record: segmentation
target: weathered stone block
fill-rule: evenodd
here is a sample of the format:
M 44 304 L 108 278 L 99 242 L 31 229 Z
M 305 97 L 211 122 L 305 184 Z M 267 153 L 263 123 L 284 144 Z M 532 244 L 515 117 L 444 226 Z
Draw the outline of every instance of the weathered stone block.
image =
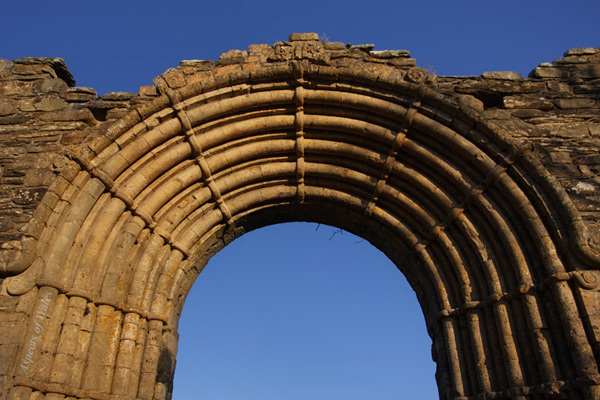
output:
M 137 96 L 137 94 L 136 93 L 124 92 L 110 92 L 101 97 L 103 98 L 102 99 L 106 101 L 128 101 Z
M 547 122 L 548 112 L 537 109 L 530 109 L 524 108 L 526 109 L 514 109 L 512 115 L 520 119 L 526 120 L 530 123 L 535 124 L 539 123 L 540 121 Z
M 28 387 L 20 386 L 16 386 L 12 388 L 11 388 L 9 392 L 8 393 L 8 400 L 27 400 L 29 399 L 32 392 L 32 389 Z
M 515 96 L 505 96 L 503 100 L 504 107 L 508 109 L 527 108 L 531 108 L 541 110 L 551 110 L 555 107 L 549 100 L 543 97 Z
M 216 63 L 217 66 L 221 66 L 242 63 L 247 56 L 249 52 L 238 50 L 230 50 L 230 51 L 223 53 L 219 58 Z
M 12 69 L 13 65 L 12 61 L 0 58 L 0 77 L 6 77 L 10 76 Z
M 11 80 L 5 81 L 0 81 L 0 95 L 11 96 L 24 96 L 32 93 L 33 84 L 34 83 L 30 82 Z
M 569 124 L 567 125 L 561 125 L 556 132 L 557 136 L 565 138 L 578 138 L 583 139 L 589 137 L 589 130 L 586 125 L 580 124 Z
M 572 161 L 569 153 L 565 151 L 561 152 L 560 151 L 558 152 L 554 151 L 549 153 L 551 159 L 553 163 L 562 164 L 572 164 Z
M 579 48 L 574 48 L 567 50 L 564 54 L 565 58 L 566 57 L 574 55 L 589 55 L 598 53 L 600 50 L 599 48 L 587 47 L 577 47 Z
M 23 188 L 14 190 L 12 196 L 12 201 L 17 204 L 26 205 L 37 204 L 41 199 L 47 190 L 47 188 Z
M 12 218 L 8 217 L 0 217 L 0 232 L 6 232 L 12 230 L 15 226 L 12 220 Z
M 487 71 L 489 72 L 484 72 L 481 76 L 486 79 L 491 79 L 512 80 L 517 80 L 521 79 L 521 74 L 513 71 Z
M 63 80 L 70 86 L 75 86 L 75 80 L 68 69 L 63 59 L 59 58 L 50 58 L 44 57 L 36 58 L 26 57 L 21 59 L 13 60 L 14 64 L 33 65 L 43 64 L 48 65 L 52 67 L 57 77 Z
M 16 114 L 8 115 L 0 117 L 0 125 L 15 125 L 22 124 L 28 121 L 32 118 L 31 115 L 24 113 L 19 113 L 21 114 Z
M 65 399 L 65 395 L 64 394 L 54 393 L 49 393 L 45 395 L 45 400 L 63 400 Z
M 293 42 L 294 41 L 318 41 L 320 36 L 316 33 L 293 33 L 289 35 L 289 41 Z
M 568 84 L 564 82 L 556 81 L 548 81 L 547 83 L 546 81 L 547 88 L 551 91 L 552 91 L 559 93 L 570 93 L 572 92 L 571 85 Z
M 63 99 L 55 97 L 45 97 L 38 102 L 34 103 L 35 108 L 40 111 L 55 111 L 63 109 L 68 105 Z
M 43 121 L 51 122 L 56 121 L 81 121 L 85 122 L 90 125 L 93 125 L 96 121 L 93 115 L 89 108 L 72 108 L 67 110 L 55 112 L 48 112 L 41 114 L 38 118 Z
M 369 43 L 368 44 L 364 44 L 352 45 L 349 46 L 349 49 L 354 50 L 358 50 L 367 53 L 369 53 L 374 49 L 375 45 L 376 44 Z
M 411 58 L 400 57 L 396 58 L 392 58 L 387 62 L 391 65 L 402 67 L 413 67 L 417 65 L 416 60 L 416 59 Z
M 482 101 L 471 95 L 457 95 L 455 98 L 458 104 L 462 106 L 468 107 L 478 111 L 483 111 L 484 109 L 484 105 Z
M 410 58 L 410 52 L 407 50 L 381 50 L 379 51 L 371 51 L 370 54 L 372 56 L 379 59 L 389 59 L 402 57 L 403 58 Z
M 47 77 L 56 78 L 56 74 L 53 68 L 48 65 L 42 64 L 25 64 L 15 63 L 12 69 L 12 74 L 17 75 L 16 79 L 27 80 L 32 80 L 43 79 Z
M 345 50 L 346 48 L 346 44 L 342 42 L 327 42 L 323 43 L 325 49 L 328 50 Z
M 569 70 L 572 75 L 584 79 L 595 79 L 600 78 L 600 65 L 596 64 L 576 64 L 578 65 L 569 66 Z
M 49 93 L 53 92 L 60 93 L 64 93 L 68 89 L 68 85 L 63 79 L 57 78 L 51 79 L 45 79 L 38 81 L 34 82 L 32 89 L 34 93 Z
M 148 86 L 141 86 L 139 91 L 139 95 L 142 96 L 157 96 L 158 94 L 158 92 L 156 86 L 152 85 Z
M 11 370 L 13 366 L 13 362 L 17 357 L 19 349 L 19 345 L 15 344 L 0 344 L 0 376 L 4 375 L 8 375 Z
M 568 72 L 558 68 L 552 67 L 537 67 L 530 73 L 529 77 L 536 78 L 568 78 L 569 76 Z
M 595 106 L 594 102 L 588 99 L 582 98 L 566 98 L 554 100 L 554 103 L 558 109 L 582 109 L 591 108 Z
M 12 99 L 7 97 L 0 97 L 0 116 L 6 116 L 11 114 L 15 112 L 16 110 L 16 106 L 17 102 Z
M 73 87 L 67 89 L 66 93 L 63 94 L 64 99 L 69 102 L 86 102 L 94 99 L 98 96 L 94 89 L 86 87 Z

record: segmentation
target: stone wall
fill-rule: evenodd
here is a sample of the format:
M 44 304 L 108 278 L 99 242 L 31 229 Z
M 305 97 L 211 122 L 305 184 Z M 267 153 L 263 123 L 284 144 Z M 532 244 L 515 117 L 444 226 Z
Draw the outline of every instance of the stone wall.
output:
M 479 77 L 438 77 L 439 87 L 445 93 L 456 96 L 459 103 L 482 111 L 482 115 L 502 128 L 506 135 L 530 143 L 550 173 L 554 175 L 569 195 L 588 227 L 589 245 L 600 252 L 600 50 L 596 48 L 575 48 L 565 52 L 564 56 L 550 63 L 544 62 L 532 71 L 526 79 L 513 72 L 485 72 Z
M 35 236 L 35 225 L 27 227 L 48 188 L 58 175 L 67 168 L 68 163 L 79 144 L 86 142 L 101 134 L 106 127 L 139 103 L 145 101 L 147 89 L 142 89 L 140 95 L 120 92 L 109 93 L 101 97 L 91 88 L 74 86 L 75 81 L 61 58 L 23 58 L 14 61 L 0 60 L 0 239 L 2 250 L 0 264 L 8 264 L 18 256 L 22 246 L 27 246 L 27 240 L 21 243 L 22 236 Z
M 195 103 L 202 104 L 206 92 L 219 108 L 221 97 L 233 105 L 245 88 L 254 85 L 257 95 L 271 96 L 270 92 L 261 92 L 260 85 L 293 86 L 294 97 L 286 105 L 295 128 L 296 141 L 303 140 L 302 121 L 304 112 L 301 62 L 319 71 L 312 76 L 314 85 L 348 85 L 343 79 L 328 79 L 330 74 L 354 73 L 353 99 L 367 92 L 396 99 L 404 93 L 387 93 L 383 88 L 387 78 L 410 83 L 406 117 L 420 112 L 477 144 L 482 132 L 490 129 L 507 139 L 483 145 L 487 150 L 501 142 L 523 152 L 533 151 L 549 172 L 530 173 L 518 168 L 510 172 L 517 185 L 545 197 L 548 187 L 534 181 L 519 182 L 518 171 L 557 186 L 558 200 L 549 196 L 534 207 L 549 225 L 569 214 L 583 221 L 588 232 L 567 232 L 564 225 L 551 230 L 560 246 L 563 233 L 586 242 L 571 244 L 575 252 L 584 247 L 593 251 L 583 263 L 567 265 L 566 271 L 543 276 L 528 286 L 516 281 L 511 291 L 472 301 L 470 294 L 441 317 L 447 327 L 472 311 L 501 303 L 500 309 L 520 296 L 539 292 L 548 318 L 573 320 L 584 326 L 580 331 L 564 329 L 568 338 L 589 343 L 596 359 L 574 366 L 583 370 L 600 359 L 600 313 L 597 271 L 577 269 L 583 264 L 593 269 L 600 258 L 600 49 L 589 48 L 571 49 L 552 63 L 542 63 L 526 79 L 513 72 L 484 72 L 480 77 L 437 76 L 418 66 L 407 50 L 373 51 L 373 45 L 350 45 L 320 42 L 314 34 L 293 34 L 289 41 L 268 45 L 252 45 L 246 51 L 230 50 L 216 61 L 186 60 L 153 80 L 153 85 L 141 87 L 138 94 L 115 92 L 99 97 L 93 89 L 78 87 L 61 58 L 0 60 L 0 244 L 0 280 L 12 275 L 13 292 L 3 283 L 0 295 L 0 362 L 0 381 L 0 399 L 4 388 L 12 388 L 10 399 L 42 398 L 42 393 L 99 398 L 168 398 L 176 348 L 176 320 L 116 301 L 114 293 L 128 294 L 118 275 L 125 259 L 144 273 L 164 241 L 175 255 L 193 265 L 189 250 L 155 228 L 151 217 L 144 214 L 91 160 L 110 145 L 115 152 L 122 150 L 123 143 L 144 147 L 140 132 L 154 131 L 166 120 L 183 128 L 189 121 L 180 89 L 193 89 Z M 60 218 L 68 219 L 69 190 L 91 197 L 91 191 L 74 177 L 78 173 L 94 181 L 97 189 L 137 220 L 121 232 L 131 248 L 137 248 L 137 231 L 149 255 L 138 263 L 137 252 L 117 254 L 117 262 L 109 262 L 115 283 L 99 298 L 82 290 L 68 290 L 52 280 L 64 265 L 57 261 L 41 283 L 32 271 L 28 285 L 20 285 L 19 274 L 38 259 L 37 243 L 44 230 L 70 229 Z M 597 376 L 587 369 L 572 376 L 567 370 L 559 383 L 556 377 L 511 384 L 489 395 L 501 398 L 565 390 L 575 392 L 579 386 L 598 388 L 598 382 L 583 381 Z M 478 183 L 484 186 L 494 183 L 513 162 L 511 148 L 496 151 L 493 166 Z M 35 384 L 14 372 L 18 354 L 25 368 L 30 344 L 39 359 Z M 80 265 L 65 256 L 70 250 L 77 259 L 79 249 L 88 245 L 84 232 L 82 237 L 65 245 L 56 240 L 50 244 L 74 268 Z M 578 304 L 555 308 L 565 314 L 556 317 L 554 308 L 546 305 L 557 287 L 562 300 L 572 290 Z M 495 196 L 489 210 L 523 221 L 513 197 L 510 208 Z M 453 220 L 460 214 L 457 210 L 483 193 L 475 184 L 465 198 L 461 192 L 447 217 Z M 524 329 L 532 328 L 535 340 L 543 329 L 561 330 L 559 325 L 548 327 L 539 319 L 518 325 Z M 499 249 L 497 262 L 500 272 L 512 270 L 510 250 Z M 449 379 L 449 367 L 441 361 L 440 387 L 461 392 Z M 95 290 L 103 285 L 103 275 L 86 282 L 86 273 L 93 263 L 84 263 L 81 281 Z M 552 248 L 542 261 L 530 255 L 531 271 L 557 260 Z M 438 331 L 436 355 L 456 350 L 454 338 L 444 344 Z M 226 217 L 228 211 L 218 190 L 211 189 L 211 196 Z M 183 133 L 197 153 L 202 154 L 195 144 L 193 125 Z M 35 316 L 46 331 L 43 342 L 37 343 Z M 445 226 L 435 225 L 427 237 L 443 236 Z M 421 103 L 424 91 L 445 101 Z M 116 370 L 113 386 L 99 372 Z M 80 374 L 65 375 L 63 365 L 75 365 Z M 296 147 L 297 165 L 304 164 L 304 148 Z M 94 248 L 103 244 L 97 237 L 85 256 L 95 257 Z M 560 340 L 557 346 L 560 357 L 571 359 Z M 239 73 L 248 73 L 247 81 L 229 83 Z M 146 283 L 134 280 L 136 297 Z M 486 263 L 485 244 L 475 251 Z M 136 360 L 115 361 L 118 352 Z M 112 337 L 108 332 L 115 327 L 126 333 Z M 168 288 L 166 283 L 157 289 L 159 299 Z M 516 305 L 513 318 L 521 318 L 521 305 Z M 491 322 L 484 332 L 499 334 Z M 165 256 L 161 261 L 174 268 L 175 262 Z M 203 169 L 201 173 L 210 186 L 213 180 Z M 538 246 L 525 238 L 523 248 Z M 479 232 L 468 239 L 479 244 Z M 383 171 L 379 182 L 385 184 L 388 175 Z M 386 155 L 391 164 L 398 151 Z M 336 119 L 335 102 L 328 109 Z M 373 195 L 369 203 L 374 208 L 378 196 Z M 421 254 L 421 243 L 416 243 L 415 254 Z M 517 225 L 514 236 L 522 240 L 522 236 Z M 502 361 L 495 360 L 497 371 L 502 370 Z M 362 77 L 369 82 L 367 88 L 360 86 Z M 194 281 L 191 273 L 182 288 Z M 444 398 L 467 398 L 447 393 Z M 425 312 L 432 322 L 437 314 Z M 426 109 L 433 104 L 443 104 L 437 109 Z M 279 80 L 284 74 L 293 84 Z M 510 326 L 507 315 L 500 320 Z M 408 131 L 412 122 L 402 122 Z M 484 156 L 474 151 L 468 157 Z M 560 209 L 572 203 L 573 210 Z M 186 296 L 183 288 L 176 299 Z
M 112 92 L 100 97 L 93 88 L 77 87 L 63 60 L 58 58 L 25 58 L 12 61 L 0 60 L 0 240 L 3 250 L 1 263 L 10 263 L 20 251 L 22 236 L 35 235 L 35 227 L 26 228 L 48 187 L 77 151 L 78 145 L 101 135 L 113 123 L 134 107 L 150 100 L 159 94 L 161 82 L 174 89 L 217 73 L 221 75 L 242 70 L 258 71 L 262 66 L 293 58 L 311 58 L 325 65 L 366 68 L 384 65 L 394 68 L 428 72 L 417 67 L 407 50 L 373 51 L 374 45 L 346 45 L 342 43 L 312 41 L 303 54 L 293 55 L 290 42 L 279 42 L 274 45 L 250 45 L 247 51 L 232 50 L 223 54 L 218 61 L 186 60 L 154 80 L 156 85 L 142 86 L 138 93 Z M 481 112 L 483 117 L 501 127 L 506 135 L 531 144 L 547 168 L 560 182 L 581 214 L 588 228 L 589 244 L 600 251 L 600 48 L 574 48 L 551 63 L 543 62 L 524 79 L 519 73 L 507 71 L 484 72 L 481 76 L 430 76 L 440 92 L 454 98 L 461 106 Z

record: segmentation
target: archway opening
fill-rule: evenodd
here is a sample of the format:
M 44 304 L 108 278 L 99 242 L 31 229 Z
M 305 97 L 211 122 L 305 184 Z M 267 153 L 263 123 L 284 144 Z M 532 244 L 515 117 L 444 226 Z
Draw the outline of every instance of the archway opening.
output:
M 433 399 L 438 397 L 434 363 L 431 359 L 431 340 L 427 334 L 424 318 L 414 292 L 402 274 L 385 255 L 361 238 L 333 227 L 311 223 L 289 223 L 268 226 L 243 235 L 213 257 L 190 291 L 179 322 L 179 344 L 173 398 L 178 400 L 197 399 L 327 399 L 334 398 L 357 399 L 396 399 L 400 393 L 408 398 Z

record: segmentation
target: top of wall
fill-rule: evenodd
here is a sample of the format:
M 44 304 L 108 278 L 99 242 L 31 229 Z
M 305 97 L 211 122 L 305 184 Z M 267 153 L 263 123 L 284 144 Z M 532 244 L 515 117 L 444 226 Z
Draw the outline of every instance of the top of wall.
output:
M 287 41 L 249 46 L 247 50 L 229 50 L 216 61 L 198 60 L 184 60 L 175 68 L 168 69 L 149 86 L 142 86 L 138 93 L 112 92 L 99 97 L 93 88 L 75 86 L 75 81 L 62 58 L 24 58 L 11 61 L 0 59 L 0 242 L 4 251 L 0 255 L 0 264 L 21 251 L 20 238 L 33 234 L 28 224 L 49 186 L 68 164 L 74 148 L 104 134 L 108 126 L 139 105 L 156 100 L 164 86 L 175 89 L 211 78 L 227 79 L 227 75 L 240 72 L 264 73 L 272 66 L 307 60 L 313 65 L 383 72 L 403 70 L 408 81 L 427 80 L 427 85 L 455 102 L 457 107 L 473 110 L 517 140 L 530 142 L 548 169 L 561 183 L 583 216 L 588 219 L 592 231 L 597 228 L 598 236 L 596 248 L 600 246 L 600 48 L 577 48 L 566 51 L 563 56 L 550 63 L 542 63 L 526 77 L 511 71 L 487 71 L 478 76 L 437 76 L 420 67 L 407 50 L 375 50 L 373 44 L 349 45 L 338 42 L 322 42 L 315 33 L 293 33 Z

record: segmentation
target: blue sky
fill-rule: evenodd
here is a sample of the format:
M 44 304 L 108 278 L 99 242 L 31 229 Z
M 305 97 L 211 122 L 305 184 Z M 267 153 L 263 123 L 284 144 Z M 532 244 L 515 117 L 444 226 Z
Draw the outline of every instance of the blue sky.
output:
M 347 233 L 333 235 L 335 228 L 310 224 L 292 224 L 265 228 L 241 237 L 213 258 L 194 286 L 184 309 L 174 399 L 374 399 L 437 399 L 429 340 L 416 298 L 392 263 L 366 242 Z M 477 75 L 490 70 L 513 70 L 526 75 L 541 62 L 553 61 L 571 47 L 600 46 L 600 4 L 597 0 L 445 1 L 306 1 L 298 2 L 264 1 L 245 2 L 71 1 L 35 1 L 22 0 L 3 3 L 0 19 L 0 58 L 40 57 L 64 57 L 79 86 L 93 87 L 101 94 L 113 91 L 138 92 L 139 86 L 151 84 L 152 79 L 183 59 L 215 59 L 230 48 L 246 49 L 249 44 L 285 41 L 291 32 L 317 32 L 331 40 L 354 44 L 374 43 L 377 49 L 408 49 L 420 65 L 442 75 Z
M 377 49 L 409 49 L 420 65 L 432 69 L 441 75 L 478 75 L 487 70 L 513 70 L 526 74 L 541 62 L 552 61 L 570 47 L 598 46 L 600 2 L 593 0 L 548 0 L 494 1 L 478 0 L 438 1 L 353 1 L 307 0 L 300 2 L 266 1 L 138 1 L 41 1 L 21 0 L 4 3 L 0 17 L 0 57 L 10 59 L 26 56 L 64 57 L 79 86 L 92 86 L 100 93 L 115 91 L 137 91 L 139 86 L 151 84 L 152 79 L 183 59 L 214 59 L 229 49 L 246 49 L 249 44 L 274 42 L 286 39 L 291 32 L 314 32 L 327 35 L 330 40 L 356 44 L 373 42 Z
M 366 241 L 349 233 L 332 227 L 310 223 L 295 223 L 270 226 L 246 234 L 215 255 L 198 279 L 188 298 L 181 321 L 180 353 L 176 375 L 175 398 L 224 400 L 239 399 L 345 399 L 349 400 L 370 399 L 436 399 L 437 393 L 434 376 L 435 366 L 431 359 L 431 343 L 415 295 L 403 276 L 385 256 Z

